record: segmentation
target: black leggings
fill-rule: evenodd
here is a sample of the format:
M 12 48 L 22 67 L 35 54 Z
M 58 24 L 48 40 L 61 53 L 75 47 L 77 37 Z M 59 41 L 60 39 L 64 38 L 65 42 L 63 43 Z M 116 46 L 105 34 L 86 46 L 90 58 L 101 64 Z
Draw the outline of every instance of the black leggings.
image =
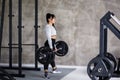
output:
M 52 68 L 56 67 L 55 60 L 55 54 L 53 54 L 53 61 L 50 63 L 45 63 L 44 66 L 44 70 L 48 70 L 49 64 L 51 64 Z M 54 51 L 55 47 L 54 45 L 56 40 L 54 39 L 52 39 L 52 42 L 53 49 Z M 47 40 L 44 45 L 45 47 L 49 47 L 48 40 Z

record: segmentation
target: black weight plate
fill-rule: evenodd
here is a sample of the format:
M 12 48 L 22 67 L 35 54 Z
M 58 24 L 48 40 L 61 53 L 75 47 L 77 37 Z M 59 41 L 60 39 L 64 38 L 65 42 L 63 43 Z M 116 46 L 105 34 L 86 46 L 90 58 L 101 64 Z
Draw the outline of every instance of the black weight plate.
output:
M 46 47 L 41 47 L 37 50 L 36 54 L 37 56 L 37 60 L 42 64 L 51 63 L 54 59 L 54 55 L 50 48 Z
M 41 64 L 45 64 L 47 62 L 46 60 L 46 56 L 45 52 L 46 54 L 45 47 L 41 47 L 37 50 L 36 55 L 37 55 L 37 59 Z
M 100 80 L 101 78 L 106 80 L 106 78 L 109 79 L 111 77 L 113 72 L 114 72 L 114 68 L 109 59 L 107 58 L 103 58 L 98 56 L 94 58 L 88 63 L 87 70 L 87 72 L 89 76 L 92 80 Z
M 57 41 L 55 44 L 55 45 L 58 50 L 56 53 L 57 56 L 65 56 L 68 52 L 68 46 L 66 42 L 62 41 Z
M 105 55 L 105 56 L 111 60 L 114 64 L 114 69 L 116 69 L 117 65 L 116 59 L 112 54 L 107 52 Z

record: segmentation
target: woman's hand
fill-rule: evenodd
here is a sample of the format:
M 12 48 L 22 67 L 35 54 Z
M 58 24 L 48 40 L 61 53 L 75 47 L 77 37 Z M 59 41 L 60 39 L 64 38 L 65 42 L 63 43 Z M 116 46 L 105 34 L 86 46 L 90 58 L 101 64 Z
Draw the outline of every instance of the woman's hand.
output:
M 53 52 L 57 52 L 57 48 L 56 47 L 53 51 Z
M 56 47 L 54 51 L 57 52 L 57 48 Z

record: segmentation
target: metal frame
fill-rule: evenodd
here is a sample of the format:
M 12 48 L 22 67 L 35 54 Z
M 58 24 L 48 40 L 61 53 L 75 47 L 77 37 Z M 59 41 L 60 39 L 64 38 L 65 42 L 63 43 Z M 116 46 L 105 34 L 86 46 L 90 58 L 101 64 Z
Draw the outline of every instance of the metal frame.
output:
M 100 53 L 103 57 L 104 55 L 107 51 L 107 29 L 110 29 L 115 35 L 119 40 L 120 38 L 120 32 L 109 20 L 111 19 L 111 15 L 115 15 L 113 13 L 110 12 L 106 13 L 104 17 L 101 18 L 100 23 Z
M 35 0 L 35 27 L 34 25 L 35 31 L 35 68 L 37 69 L 38 68 L 38 64 L 36 52 L 39 47 L 38 44 L 38 28 L 41 26 L 38 26 L 38 0 Z
M 8 14 L 9 18 L 9 44 L 8 42 L 9 47 L 5 47 L 1 46 L 3 47 L 0 46 L 2 48 L 9 48 L 9 66 L 2 66 L 3 69 L 11 69 L 18 70 L 18 74 L 12 74 L 13 76 L 20 77 L 26 77 L 24 76 L 26 75 L 22 74 L 22 70 L 40 70 L 40 68 L 38 68 L 38 64 L 36 56 L 36 52 L 38 48 L 38 28 L 41 26 L 38 26 L 38 0 L 35 0 L 35 23 L 34 27 L 35 31 L 35 44 L 22 44 L 22 28 L 24 28 L 22 25 L 22 0 L 18 0 L 18 43 L 13 43 L 12 40 L 12 18 L 14 15 L 12 13 L 12 0 L 9 0 L 9 16 Z M 35 46 L 35 67 L 23 67 L 22 64 L 22 46 Z M 16 67 L 11 64 L 13 64 L 12 61 L 12 53 L 13 55 L 12 50 L 14 48 L 18 49 L 18 66 Z M 14 47 L 11 45 L 16 45 L 19 47 Z M 6 10 L 4 8 L 4 6 L 2 10 Z M 2 0 L 4 1 L 6 0 Z M 4 13 L 3 14 L 4 16 Z
M 21 76 L 22 72 L 22 0 L 18 0 L 18 70 L 19 68 L 18 74 L 20 74 Z
M 108 34 L 107 29 L 111 30 L 118 39 L 120 39 L 120 32 L 110 21 L 111 17 L 112 19 L 111 15 L 114 16 L 114 13 L 113 13 L 109 11 L 108 10 L 108 14 L 107 12 L 104 17 L 101 18 L 100 23 L 100 50 L 99 48 L 100 52 L 100 56 L 103 57 L 105 57 L 105 55 L 107 52 L 107 32 Z M 118 67 L 117 65 L 117 70 L 114 72 L 113 77 L 120 77 L 120 73 L 119 69 L 120 65 L 120 60 L 119 58 Z

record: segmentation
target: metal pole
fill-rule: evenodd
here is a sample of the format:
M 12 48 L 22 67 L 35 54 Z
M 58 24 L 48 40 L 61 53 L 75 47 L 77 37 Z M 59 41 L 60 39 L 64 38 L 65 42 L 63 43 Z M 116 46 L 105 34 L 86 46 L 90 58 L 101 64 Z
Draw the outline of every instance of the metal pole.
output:
M 9 66 L 11 69 L 12 65 L 12 0 L 9 0 L 9 16 L 8 14 L 9 18 Z
M 36 52 L 38 48 L 38 0 L 35 0 L 35 27 L 34 25 L 35 31 L 35 68 L 37 69 L 38 68 L 38 64 L 36 56 Z
M 107 54 L 107 28 L 104 24 L 102 20 L 100 22 L 100 53 L 103 58 L 105 54 L 106 52 Z
M 107 39 L 108 35 L 107 37 L 108 33 L 108 29 L 104 24 L 104 54 L 108 53 L 107 52 Z
M 18 48 L 19 46 L 18 51 L 18 64 L 19 70 L 18 72 L 21 76 L 22 72 L 22 0 L 18 0 Z
M 1 20 L 0 29 L 0 60 L 1 58 L 1 51 L 2 39 L 3 29 L 4 23 L 4 19 L 5 7 L 5 1 L 7 0 L 2 0 L 2 10 L 1 14 L 1 18 L 0 22 Z

